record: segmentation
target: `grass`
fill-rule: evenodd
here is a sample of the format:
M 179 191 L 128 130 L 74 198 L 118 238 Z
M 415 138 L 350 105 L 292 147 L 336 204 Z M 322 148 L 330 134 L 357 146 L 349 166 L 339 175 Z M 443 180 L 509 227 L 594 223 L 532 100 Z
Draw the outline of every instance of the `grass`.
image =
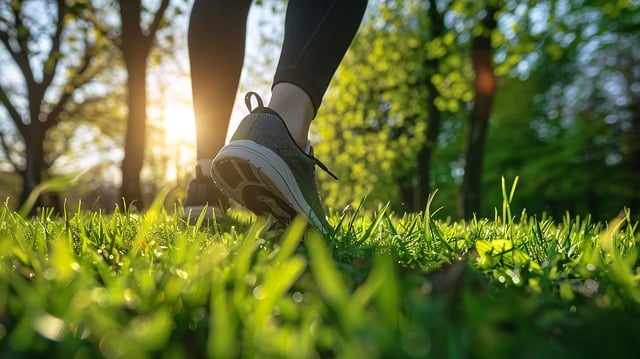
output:
M 134 214 L 126 208 L 109 214 L 78 209 L 56 216 L 47 212 L 29 219 L 5 206 L 0 209 L 0 358 L 15 358 L 140 358 L 253 357 L 312 358 L 336 357 L 353 358 L 442 358 L 635 357 L 640 335 L 640 300 L 637 223 L 631 223 L 631 214 L 608 223 L 592 223 L 591 219 L 567 216 L 557 221 L 543 216 L 511 215 L 512 188 L 494 219 L 476 219 L 468 223 L 438 220 L 429 205 L 422 214 L 393 214 L 385 206 L 369 212 L 362 207 L 329 216 L 337 232 L 325 238 L 298 220 L 285 230 L 269 229 L 269 222 L 236 209 L 229 212 L 229 218 L 218 222 L 182 220 L 180 210 L 164 211 L 161 196 L 145 214 Z

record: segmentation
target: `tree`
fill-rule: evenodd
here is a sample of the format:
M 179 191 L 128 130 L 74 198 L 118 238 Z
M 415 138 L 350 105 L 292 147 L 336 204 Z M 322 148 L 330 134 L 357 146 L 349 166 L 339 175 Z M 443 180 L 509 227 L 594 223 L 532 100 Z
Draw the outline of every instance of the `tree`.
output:
M 440 130 L 442 119 L 441 111 L 437 107 L 436 103 L 441 94 L 434 81 L 434 77 L 440 67 L 441 56 L 434 56 L 433 54 L 425 53 L 423 59 L 424 69 L 426 76 L 423 80 L 422 86 L 425 86 L 427 96 L 425 100 L 428 123 L 426 127 L 424 136 L 425 141 L 418 152 L 417 157 L 417 165 L 416 172 L 410 175 L 416 179 L 413 181 L 401 180 L 401 190 L 403 194 L 403 200 L 407 209 L 411 211 L 417 211 L 424 209 L 430 192 L 432 191 L 431 184 L 431 160 L 437 146 L 437 141 Z M 444 16 L 443 12 L 439 11 L 435 0 L 430 0 L 428 9 L 427 9 L 429 29 L 433 39 L 442 39 L 446 31 L 444 24 Z
M 428 196 L 438 185 L 438 180 L 443 176 L 434 176 L 435 172 L 442 173 L 450 165 L 434 155 L 439 146 L 455 137 L 450 131 L 456 127 L 446 124 L 458 120 L 462 106 L 472 98 L 471 87 L 467 79 L 471 77 L 471 66 L 464 58 L 460 39 L 450 20 L 445 20 L 455 11 L 452 2 L 428 1 L 390 1 L 379 3 L 370 18 L 366 19 L 352 47 L 346 57 L 327 94 L 327 98 L 319 116 L 318 126 L 322 138 L 332 138 L 326 144 L 322 142 L 317 146 L 319 155 L 332 159 L 341 180 L 339 188 L 351 187 L 347 192 L 353 194 L 352 202 L 369 193 L 372 198 L 391 202 L 397 210 L 423 210 Z M 332 194 L 334 187 L 330 182 L 322 187 L 329 190 L 327 203 L 340 206 L 333 200 L 344 196 Z M 442 130 L 450 132 L 441 139 Z
M 427 103 L 429 77 L 434 75 L 434 69 L 427 70 L 423 67 L 429 60 L 426 55 L 424 37 L 430 26 L 425 3 L 416 1 L 380 3 L 365 21 L 332 82 L 314 128 L 319 137 L 315 147 L 318 158 L 325 158 L 340 178 L 340 183 L 323 182 L 322 186 L 327 193 L 326 202 L 331 206 L 342 206 L 359 201 L 368 192 L 373 199 L 390 199 L 396 208 L 400 208 L 404 196 L 413 201 L 417 166 L 415 159 L 422 145 L 427 125 Z M 342 193 L 351 194 L 347 199 Z
M 127 73 L 127 94 L 128 117 L 124 148 L 125 154 L 122 164 L 122 174 L 121 195 L 126 203 L 137 202 L 138 206 L 143 207 L 144 203 L 140 180 L 140 173 L 143 164 L 146 132 L 146 108 L 147 104 L 146 87 L 147 64 L 152 45 L 156 35 L 160 28 L 169 24 L 164 16 L 171 0 L 162 0 L 155 12 L 144 7 L 141 0 L 118 0 L 121 23 L 121 31 L 119 41 L 119 48 L 123 56 Z M 145 11 L 153 18 L 146 28 L 142 22 L 142 16 Z
M 460 217 L 469 220 L 479 212 L 481 204 L 481 181 L 487 131 L 497 85 L 497 80 L 493 68 L 493 46 L 491 42 L 491 35 L 497 28 L 497 17 L 498 7 L 491 5 L 486 5 L 482 12 L 483 16 L 478 27 L 474 29 L 476 33 L 473 38 L 470 53 L 471 60 L 475 75 L 474 82 L 474 89 L 475 95 L 466 124 L 464 142 L 464 173 L 461 187 L 459 208 L 460 212 Z
M 127 125 L 124 142 L 124 156 L 121 166 L 121 196 L 127 205 L 134 203 L 138 208 L 143 208 L 145 204 L 141 183 L 141 170 L 143 166 L 146 143 L 147 108 L 147 70 L 152 60 L 159 60 L 153 58 L 154 47 L 160 43 L 170 48 L 173 43 L 174 31 L 162 32 L 170 27 L 170 19 L 184 12 L 187 0 L 163 0 L 154 3 L 140 0 L 109 0 L 107 5 L 115 5 L 118 11 L 117 22 L 110 12 L 113 7 L 107 6 L 91 15 L 91 20 L 95 26 L 117 46 L 123 58 L 126 75 L 126 91 Z M 163 39 L 158 38 L 163 35 Z
M 631 208 L 637 217 L 639 192 L 636 185 L 640 180 L 639 172 L 634 165 L 634 144 L 640 143 L 637 131 L 638 116 L 637 105 L 639 97 L 633 86 L 640 82 L 638 66 L 637 28 L 631 14 L 638 11 L 631 4 L 587 1 L 576 7 L 550 3 L 522 13 L 549 20 L 543 23 L 517 19 L 513 34 L 506 34 L 511 39 L 504 47 L 517 54 L 517 47 L 521 48 L 518 70 L 509 72 L 498 71 L 506 76 L 501 86 L 492 118 L 492 137 L 488 142 L 484 188 L 494 188 L 503 174 L 510 179 L 520 176 L 514 207 L 524 207 L 530 212 L 545 212 L 549 215 L 560 217 L 567 213 L 588 215 L 599 220 L 609 220 L 624 207 Z M 484 205 L 483 213 L 489 213 L 493 209 Z M 498 191 L 490 204 L 500 200 Z
M 49 133 L 63 121 L 72 116 L 70 109 L 74 104 L 86 100 L 80 90 L 88 87 L 104 67 L 103 58 L 98 57 L 105 45 L 100 36 L 94 32 L 93 26 L 79 15 L 87 9 L 88 4 L 82 1 L 68 2 L 63 0 L 32 2 L 14 0 L 0 4 L 0 42 L 12 61 L 3 67 L 6 78 L 16 80 L 0 83 L 0 102 L 17 131 L 17 136 L 21 141 L 21 146 L 10 141 L 11 131 L 5 129 L 0 134 L 0 140 L 6 160 L 23 179 L 20 203 L 24 202 L 29 195 L 42 181 L 48 170 L 63 151 L 47 150 L 46 140 Z M 56 203 L 46 203 L 41 196 L 35 205 L 56 205 Z M 69 138 L 61 138 L 56 143 L 63 144 Z

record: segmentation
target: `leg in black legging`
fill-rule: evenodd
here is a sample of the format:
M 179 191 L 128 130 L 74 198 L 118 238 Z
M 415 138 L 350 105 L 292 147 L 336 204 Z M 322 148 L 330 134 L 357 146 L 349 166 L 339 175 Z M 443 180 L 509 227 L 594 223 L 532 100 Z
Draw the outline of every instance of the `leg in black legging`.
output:
M 359 26 L 366 7 L 367 0 L 291 0 L 288 5 L 285 23 L 284 43 L 276 71 L 269 107 L 276 111 L 282 118 L 295 142 L 300 148 L 305 149 L 308 145 L 307 138 L 310 125 L 320 105 L 328 85 L 353 38 Z
M 246 30 L 246 21 L 252 0 L 195 0 L 191 14 L 188 35 L 188 41 L 194 109 L 196 121 L 196 146 L 198 159 L 211 159 L 224 146 L 230 118 L 243 64 Z
M 295 84 L 304 90 L 310 98 L 316 112 L 328 85 L 352 40 L 360 24 L 367 4 L 367 0 L 290 0 L 287 8 L 283 46 L 273 83 L 287 82 Z

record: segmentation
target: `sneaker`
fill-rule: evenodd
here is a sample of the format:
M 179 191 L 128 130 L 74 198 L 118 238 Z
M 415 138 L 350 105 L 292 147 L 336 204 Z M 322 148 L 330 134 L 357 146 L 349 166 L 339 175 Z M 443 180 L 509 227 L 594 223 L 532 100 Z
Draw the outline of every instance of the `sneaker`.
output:
M 194 220 L 199 217 L 202 211 L 206 209 L 205 218 L 219 218 L 223 217 L 225 212 L 229 205 L 228 199 L 214 183 L 211 177 L 202 174 L 199 168 L 196 166 L 196 177 L 189 184 L 187 195 L 184 201 L 184 217 Z
M 243 120 L 228 144 L 222 148 L 211 164 L 211 174 L 216 184 L 225 194 L 259 215 L 272 216 L 285 226 L 299 213 L 305 216 L 309 222 L 326 234 L 330 233 L 330 228 L 318 194 L 315 176 L 315 165 L 319 166 L 334 178 L 337 178 L 328 169 L 313 156 L 312 149 L 307 153 L 298 147 L 280 116 L 275 111 L 263 106 L 260 96 L 253 92 L 249 92 L 244 99 L 250 112 Z M 259 106 L 251 111 L 251 99 L 253 95 L 257 100 Z

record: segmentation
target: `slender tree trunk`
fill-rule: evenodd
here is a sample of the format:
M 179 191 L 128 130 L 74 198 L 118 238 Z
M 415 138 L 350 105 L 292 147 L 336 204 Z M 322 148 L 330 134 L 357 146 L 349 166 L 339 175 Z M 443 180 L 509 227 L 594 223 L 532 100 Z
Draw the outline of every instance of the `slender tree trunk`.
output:
M 431 172 L 431 160 L 437 144 L 437 138 L 439 134 L 441 125 L 441 114 L 435 104 L 435 99 L 439 96 L 439 92 L 432 82 L 430 75 L 426 82 L 428 90 L 427 106 L 428 108 L 428 125 L 426 131 L 426 142 L 418 154 L 418 174 L 413 203 L 415 211 L 424 210 L 426 205 L 427 200 L 431 190 L 430 186 Z M 427 68 L 434 73 L 439 65 L 439 61 L 436 59 L 427 61 Z
M 24 170 L 20 172 L 23 178 L 23 184 L 21 193 L 19 197 L 19 207 L 23 205 L 36 187 L 42 183 L 43 172 L 47 170 L 48 166 L 45 160 L 45 155 L 44 142 L 46 134 L 46 126 L 40 123 L 36 123 L 28 127 L 25 138 L 25 166 Z M 52 193 L 39 194 L 31 210 L 31 214 L 35 214 L 39 207 L 45 207 L 52 208 L 56 211 L 61 211 L 61 205 L 59 195 Z
M 435 105 L 435 100 L 439 96 L 439 92 L 432 82 L 432 77 L 437 73 L 440 62 L 438 58 L 424 60 L 425 69 L 429 72 L 424 81 L 424 86 L 426 86 L 428 91 L 428 96 L 426 100 L 428 112 L 428 123 L 425 135 L 425 143 L 418 153 L 417 162 L 417 170 L 415 181 L 408 179 L 404 179 L 400 190 L 407 209 L 414 211 L 424 210 L 430 191 L 431 165 L 431 161 L 436 145 L 438 135 L 440 130 L 441 114 Z M 435 0 L 429 0 L 430 5 L 428 11 L 429 18 L 432 36 L 435 38 L 444 35 L 444 20 L 442 14 L 438 11 Z
M 23 173 L 23 183 L 22 192 L 20 196 L 20 206 L 24 203 L 31 193 L 42 181 L 42 171 L 44 167 L 44 148 L 43 144 L 44 132 L 40 131 L 42 126 L 37 126 L 37 124 L 27 127 L 25 139 L 25 167 Z
M 143 166 L 146 132 L 146 56 L 140 59 L 134 58 L 127 62 L 128 76 L 127 82 L 128 92 L 128 98 L 127 102 L 129 111 L 125 141 L 125 155 L 122 164 L 122 176 L 121 195 L 126 204 L 134 203 L 138 208 L 143 208 L 145 204 L 143 198 L 140 177 L 140 173 Z
M 153 15 L 153 19 L 147 29 L 143 29 L 141 24 L 143 7 L 141 0 L 118 0 L 122 25 L 122 32 L 120 49 L 123 55 L 128 74 L 127 84 L 129 112 L 125 142 L 125 154 L 122 164 L 122 175 L 121 194 L 123 201 L 127 204 L 134 202 L 139 209 L 145 207 L 140 179 L 140 173 L 143 164 L 146 133 L 146 79 L 147 61 L 154 38 L 161 24 L 162 20 L 171 0 L 161 0 L 158 9 Z
M 139 209 L 145 206 L 141 185 L 140 174 L 143 165 L 146 133 L 146 64 L 151 44 L 151 34 L 145 35 L 140 25 L 142 8 L 139 0 L 119 0 L 122 24 L 121 49 L 124 58 L 127 71 L 127 102 L 128 108 L 127 131 L 125 137 L 125 153 L 121 167 L 122 173 L 121 196 L 125 204 L 135 204 Z
M 428 124 L 425 136 L 426 142 L 418 154 L 418 176 L 416 192 L 416 199 L 415 204 L 419 207 L 415 210 L 421 210 L 425 209 L 426 203 L 431 190 L 430 186 L 431 170 L 431 159 L 437 144 L 437 138 L 440 130 L 441 114 L 437 108 L 435 102 L 440 93 L 433 83 L 432 79 L 439 69 L 440 62 L 439 58 L 435 58 L 425 60 L 425 66 L 429 74 L 425 82 L 428 92 L 427 104 L 428 112 Z M 430 0 L 430 4 L 428 14 L 431 25 L 431 31 L 434 37 L 440 37 L 444 35 L 444 21 L 443 14 L 438 11 L 435 0 Z
M 481 186 L 484 154 L 489 118 L 492 110 L 493 100 L 497 87 L 496 77 L 493 70 L 492 60 L 493 52 L 490 37 L 491 33 L 496 27 L 495 15 L 498 9 L 489 7 L 483 22 L 484 29 L 483 34 L 474 38 L 471 51 L 471 59 L 476 78 L 474 79 L 475 97 L 466 125 L 464 141 L 464 148 L 465 168 L 460 195 L 460 214 L 462 218 L 469 220 L 480 211 L 481 203 Z
M 624 137 L 624 141 L 627 152 L 627 161 L 633 178 L 640 179 L 640 99 L 635 99 L 630 106 L 632 114 L 634 114 L 630 122 L 631 124 L 631 129 L 627 131 Z M 632 192 L 628 207 L 633 215 L 637 216 L 640 211 L 640 190 L 636 187 L 636 189 Z
M 30 81 L 28 87 L 29 112 L 31 123 L 21 129 L 21 133 L 24 139 L 25 147 L 25 166 L 22 172 L 23 178 L 22 192 L 19 198 L 19 206 L 23 205 L 37 186 L 41 184 L 42 180 L 42 174 L 45 169 L 45 159 L 44 140 L 47 128 L 44 122 L 40 120 L 41 114 L 40 109 L 44 96 L 44 88 L 41 84 L 34 81 Z M 46 205 L 41 194 L 37 199 L 31 211 L 33 214 L 37 208 Z

